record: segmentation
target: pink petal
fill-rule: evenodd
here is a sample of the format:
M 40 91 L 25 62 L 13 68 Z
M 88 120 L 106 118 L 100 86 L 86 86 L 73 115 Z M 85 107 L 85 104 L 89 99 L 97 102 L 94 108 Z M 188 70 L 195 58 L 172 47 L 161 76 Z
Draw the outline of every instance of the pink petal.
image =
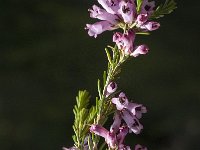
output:
M 117 110 L 114 116 L 114 121 L 110 128 L 110 132 L 112 132 L 117 133 L 120 127 L 121 123 L 121 119 L 122 119 L 119 112 Z

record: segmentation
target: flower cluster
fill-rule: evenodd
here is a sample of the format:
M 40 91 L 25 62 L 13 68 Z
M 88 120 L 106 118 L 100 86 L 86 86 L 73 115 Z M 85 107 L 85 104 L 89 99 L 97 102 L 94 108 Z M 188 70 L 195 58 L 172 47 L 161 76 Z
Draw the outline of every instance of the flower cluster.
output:
M 157 22 L 152 21 L 148 21 L 150 17 L 154 11 L 155 3 L 154 1 L 149 2 L 148 0 L 143 0 L 141 5 L 137 7 L 137 3 L 136 0 L 98 0 L 99 4 L 104 8 L 101 8 L 95 5 L 93 5 L 92 9 L 89 9 L 91 19 L 92 18 L 96 18 L 102 21 L 100 21 L 93 24 L 86 24 L 86 29 L 88 30 L 88 34 L 91 36 L 97 37 L 97 35 L 107 30 L 113 30 L 118 28 L 122 28 L 125 32 L 123 34 L 119 32 L 114 33 L 113 38 L 113 42 L 115 42 L 118 48 L 123 51 L 124 54 L 136 57 L 141 54 L 145 54 L 148 52 L 149 48 L 145 45 L 136 46 L 134 45 L 135 35 L 136 33 L 141 32 L 145 33 L 146 32 L 155 30 L 159 28 L 160 26 L 161 25 Z
M 144 127 L 140 124 L 139 120 L 142 116 L 142 114 L 147 112 L 146 107 L 145 107 L 141 104 L 134 103 L 130 102 L 126 96 L 123 92 L 121 92 L 118 97 L 115 97 L 111 100 L 113 104 L 116 108 L 116 111 L 114 115 L 114 120 L 112 125 L 111 126 L 109 131 L 100 125 L 95 124 L 91 125 L 90 130 L 90 132 L 94 133 L 104 138 L 106 143 L 107 143 L 110 148 L 114 149 L 116 148 L 120 150 L 131 150 L 130 147 L 125 145 L 124 142 L 125 137 L 127 134 L 132 132 L 136 134 L 139 134 L 143 128 Z M 109 91 L 109 93 L 116 91 L 117 86 L 116 83 L 112 82 L 107 86 L 107 91 Z M 146 148 L 139 145 L 136 145 L 135 150 L 146 150 Z
M 92 18 L 96 18 L 102 21 L 100 21 L 93 24 L 88 24 L 86 25 L 86 29 L 88 29 L 88 34 L 91 36 L 97 37 L 97 35 L 107 30 L 113 30 L 119 28 L 133 28 L 137 31 L 144 31 L 144 32 L 148 31 L 152 31 L 158 29 L 160 25 L 159 23 L 151 21 L 147 21 L 153 12 L 154 11 L 155 3 L 154 1 L 150 2 L 147 0 L 143 0 L 143 1 L 140 7 L 140 11 L 136 11 L 139 6 L 135 6 L 137 5 L 135 0 L 98 0 L 99 4 L 104 8 L 101 8 L 95 5 L 93 5 L 92 9 L 89 9 L 91 19 Z
M 129 55 L 135 57 L 136 57 L 141 54 L 146 54 L 148 52 L 149 48 L 145 45 L 144 44 L 139 46 L 134 46 L 134 44 L 135 34 L 133 30 L 131 30 L 127 31 L 127 32 L 123 34 L 119 32 L 116 32 L 113 36 L 113 42 L 115 42 L 119 50 L 120 49 L 123 53 L 125 55 Z

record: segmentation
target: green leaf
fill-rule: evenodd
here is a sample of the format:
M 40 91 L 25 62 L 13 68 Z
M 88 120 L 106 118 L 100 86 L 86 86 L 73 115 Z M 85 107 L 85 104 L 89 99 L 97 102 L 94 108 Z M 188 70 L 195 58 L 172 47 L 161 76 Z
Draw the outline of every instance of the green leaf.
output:
M 93 106 L 92 106 L 89 111 L 88 115 L 87 122 L 89 125 L 92 124 L 94 120 L 93 120 L 97 113 L 97 110 L 95 108 L 97 107 Z
M 105 48 L 105 49 L 109 63 L 110 64 L 112 65 L 112 60 L 109 52 L 107 48 Z
M 101 87 L 100 83 L 100 79 L 99 78 L 97 83 L 98 91 L 100 99 L 102 98 Z
M 103 86 L 105 86 L 106 82 L 107 72 L 105 70 L 103 73 Z
M 150 35 L 150 33 L 148 32 L 136 32 L 136 34 L 141 35 Z
M 89 112 L 87 108 L 89 103 L 90 96 L 88 92 L 85 89 L 84 91 L 80 91 L 78 92 L 78 96 L 76 98 L 76 103 L 77 103 L 74 107 L 73 111 L 75 116 L 74 124 L 73 127 L 75 135 L 73 135 L 73 139 L 76 146 L 79 147 L 80 147 L 84 140 L 86 136 L 86 132 L 88 128 L 87 123 L 86 121 L 88 116 L 88 112 Z
M 137 9 L 136 7 L 138 13 L 139 13 L 142 5 L 143 0 L 138 0 L 136 1 L 137 5 Z
M 87 138 L 89 139 L 87 139 L 89 148 L 89 150 L 93 150 L 93 146 L 94 146 L 92 142 L 92 140 L 89 134 Z
M 169 14 L 175 10 L 173 9 L 176 9 L 177 8 L 176 3 L 174 0 L 166 0 L 164 4 L 162 4 L 159 6 L 157 8 L 154 12 L 150 17 L 151 19 L 156 18 L 156 19 L 162 17 L 167 14 Z

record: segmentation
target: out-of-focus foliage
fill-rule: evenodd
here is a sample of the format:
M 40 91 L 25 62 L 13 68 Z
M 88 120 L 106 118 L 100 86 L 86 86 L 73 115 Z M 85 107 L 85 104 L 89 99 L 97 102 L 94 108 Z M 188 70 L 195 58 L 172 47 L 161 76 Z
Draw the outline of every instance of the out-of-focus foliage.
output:
M 175 10 L 173 9 L 176 9 L 177 8 L 176 3 L 174 0 L 166 0 L 164 4 L 159 5 L 151 16 L 151 18 L 158 18 L 162 17 L 167 14 L 169 14 Z

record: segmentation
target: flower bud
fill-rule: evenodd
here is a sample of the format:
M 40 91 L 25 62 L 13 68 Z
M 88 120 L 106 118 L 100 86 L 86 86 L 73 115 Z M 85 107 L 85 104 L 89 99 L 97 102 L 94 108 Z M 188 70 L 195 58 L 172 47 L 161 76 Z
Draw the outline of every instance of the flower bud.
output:
M 110 82 L 108 86 L 107 87 L 107 92 L 110 94 L 114 93 L 117 89 L 117 84 L 114 82 Z
M 146 14 L 139 14 L 137 17 L 136 21 L 138 25 L 139 26 L 143 25 L 147 20 L 148 19 L 148 15 Z
M 160 26 L 161 25 L 157 22 L 156 22 L 150 21 L 152 22 L 148 22 L 143 26 L 149 31 L 157 30 Z
M 139 45 L 141 46 L 137 46 L 134 51 L 129 55 L 135 57 L 136 57 L 140 55 L 140 54 L 144 54 L 148 53 L 149 49 L 146 45 Z

